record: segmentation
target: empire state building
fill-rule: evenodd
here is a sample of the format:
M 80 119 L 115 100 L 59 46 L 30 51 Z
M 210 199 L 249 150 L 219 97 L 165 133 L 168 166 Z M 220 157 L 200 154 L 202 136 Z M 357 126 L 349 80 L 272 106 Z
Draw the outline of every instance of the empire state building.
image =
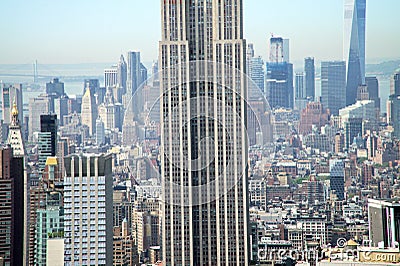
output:
M 246 76 L 246 43 L 243 37 L 243 0 L 161 0 L 162 38 L 159 46 L 161 109 L 161 168 L 163 193 L 162 208 L 162 253 L 164 265 L 249 265 L 247 164 L 247 148 L 248 142 L 246 130 L 247 99 Z

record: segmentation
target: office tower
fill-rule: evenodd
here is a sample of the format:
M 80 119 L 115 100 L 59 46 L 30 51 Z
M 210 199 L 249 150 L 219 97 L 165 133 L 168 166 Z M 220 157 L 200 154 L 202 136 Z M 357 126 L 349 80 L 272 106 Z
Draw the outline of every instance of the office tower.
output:
M 127 65 L 127 93 L 130 95 L 134 95 L 136 91 L 140 85 L 142 80 L 141 75 L 141 67 L 140 56 L 140 52 L 129 51 L 127 56 L 128 60 Z
M 308 58 L 305 58 L 304 70 L 305 74 L 305 98 L 308 98 L 312 100 L 315 100 L 315 67 L 314 58 L 310 57 L 306 57 Z
M 23 121 L 23 103 L 22 84 L 18 84 L 10 85 L 2 83 L 0 83 L 0 85 L 2 96 L 2 115 L 3 123 L 8 124 L 6 125 L 10 124 L 12 118 L 11 111 L 14 102 L 15 102 L 18 108 L 19 118 L 18 116 L 19 121 Z
M 140 81 L 139 86 L 143 84 L 146 84 L 147 78 L 148 77 L 148 73 L 147 69 L 142 62 L 141 64 L 140 62 Z
M 105 130 L 109 130 L 117 128 L 121 129 L 121 107 L 119 104 L 115 104 L 114 99 L 113 92 L 111 88 L 108 88 L 106 93 L 104 102 L 100 105 L 98 107 L 98 114 L 101 118 L 104 123 Z
M 42 266 L 51 265 L 47 263 L 47 251 L 48 247 L 47 240 L 50 239 L 58 239 L 63 238 L 64 234 L 63 211 L 60 200 L 61 200 L 61 195 L 57 193 L 54 195 L 48 194 L 49 199 L 46 199 L 46 202 L 37 210 L 36 225 L 35 250 L 35 265 Z M 59 198 L 57 200 L 51 199 L 55 197 Z
M 351 117 L 345 122 L 344 123 L 344 128 L 345 132 L 344 138 L 346 150 L 347 148 L 348 150 L 353 143 L 355 138 L 361 136 L 362 136 L 363 130 L 363 120 L 364 119 L 360 118 Z
M 126 93 L 127 87 L 127 65 L 123 56 L 122 54 L 118 63 L 117 68 L 117 82 L 122 89 L 122 95 Z
M 47 114 L 51 112 L 51 98 L 46 95 L 40 95 L 40 96 L 33 98 L 32 97 L 29 101 L 29 138 L 32 142 L 34 135 L 34 133 L 40 131 L 40 115 L 45 114 Z
M 55 156 L 56 155 L 57 145 L 57 134 L 58 128 L 57 115 L 53 114 L 43 114 L 45 115 L 40 115 L 40 122 L 41 132 L 47 132 L 51 133 L 51 156 Z
M 345 0 L 344 13 L 344 60 L 347 60 L 347 73 L 346 96 L 346 105 L 353 104 L 356 100 L 357 89 L 359 85 L 365 84 L 365 36 L 366 14 L 366 0 Z
M 368 199 L 368 209 L 369 231 L 369 238 L 372 243 L 371 244 L 376 247 L 382 245 L 382 247 L 397 248 L 398 250 L 398 244 L 400 241 L 400 203 L 397 201 L 389 199 L 382 200 L 374 199 Z
M 341 120 L 342 128 L 345 128 L 345 123 L 349 121 L 349 119 L 353 118 L 357 118 L 361 119 L 363 123 L 364 131 L 367 129 L 373 130 L 377 129 L 378 125 L 377 113 L 376 112 L 375 105 L 374 101 L 370 100 L 364 100 L 358 101 L 356 103 L 346 107 L 339 110 L 339 116 Z M 361 132 L 360 135 L 361 135 L 365 132 Z
M 261 98 L 264 91 L 264 73 L 263 66 L 264 62 L 260 56 L 255 57 L 254 52 L 253 44 L 248 44 L 247 55 L 246 59 L 247 67 L 247 74 L 251 81 L 248 85 L 248 98 L 249 100 L 253 99 L 257 99 Z
M 293 86 L 293 64 L 285 62 L 279 63 L 274 63 L 268 62 L 266 66 L 266 97 L 268 101 L 271 108 L 283 107 L 286 108 L 293 108 L 294 103 Z
M 330 175 L 330 187 L 331 193 L 333 193 L 337 195 L 338 200 L 344 200 L 344 164 L 343 160 L 339 159 L 330 159 L 329 163 Z
M 23 185 L 24 178 L 23 159 L 13 155 L 13 151 L 10 146 L 0 147 L 0 257 L 4 258 L 5 265 L 23 265 L 24 232 L 24 214 Z
M 392 77 L 390 83 L 390 95 L 400 95 L 400 71 L 397 71 Z
M 324 107 L 330 110 L 331 114 L 337 115 L 340 109 L 346 106 L 346 99 L 345 95 L 346 87 L 346 65 L 344 61 L 330 61 L 328 62 L 321 62 L 321 91 L 322 103 Z
M 25 264 L 28 254 L 28 242 L 29 226 L 28 221 L 29 217 L 28 208 L 28 201 L 29 189 L 28 178 L 24 159 L 25 155 L 24 142 L 22 135 L 21 127 L 19 119 L 19 109 L 16 103 L 14 103 L 11 112 L 12 118 L 9 127 L 7 142 L 7 144 L 11 146 L 14 159 L 17 168 L 15 173 L 18 177 L 15 184 L 16 190 L 15 198 L 17 196 L 18 204 L 16 206 L 17 210 L 21 211 L 23 216 L 28 218 L 23 219 L 23 228 L 20 235 L 18 237 L 23 240 L 23 252 L 18 254 L 25 254 L 26 258 L 22 258 Z M 17 222 L 16 226 L 19 227 L 20 226 Z M 20 174 L 20 166 L 22 170 Z M 15 265 L 21 265 L 20 263 Z M 22 187 L 22 190 L 19 188 Z
M 400 138 L 400 71 L 398 71 L 392 76 L 390 84 L 390 93 L 389 98 L 387 103 L 388 119 L 388 123 L 393 126 L 394 130 L 394 135 L 398 138 Z
M 65 169 L 64 186 L 64 233 L 65 265 L 112 265 L 113 255 L 113 196 L 112 185 L 113 181 L 112 174 L 112 159 L 110 155 L 70 155 L 64 158 Z
M 104 69 L 104 77 L 105 85 L 106 89 L 110 87 L 113 87 L 117 85 L 118 83 L 118 69 L 117 65 L 115 65 L 110 68 Z
M 249 265 L 247 166 L 247 141 L 245 137 L 246 113 L 246 80 L 242 77 L 245 70 L 246 45 L 243 36 L 242 0 L 236 0 L 231 3 L 212 1 L 206 2 L 182 0 L 184 1 L 162 1 L 162 40 L 160 44 L 160 90 L 163 94 L 161 101 L 161 144 L 163 151 L 161 158 L 161 172 L 163 193 L 162 208 L 162 229 L 163 265 L 219 265 L 226 264 Z M 207 160 L 208 155 L 202 156 L 197 152 L 201 149 L 207 154 L 217 154 L 215 159 Z M 214 136 L 212 141 L 204 141 L 208 136 Z M 207 62 L 200 62 L 196 60 L 206 60 Z M 203 109 L 205 113 L 197 113 Z
M 271 62 L 278 63 L 289 62 L 289 39 L 284 39 L 281 37 L 277 37 L 271 36 L 270 41 L 270 54 L 269 61 Z
M 54 79 L 50 82 L 46 83 L 46 94 L 54 94 L 57 98 L 62 96 L 65 95 L 64 87 L 64 83 L 59 81 L 59 79 L 57 78 L 52 78 Z
M 84 96 L 88 88 L 89 89 L 90 89 L 92 94 L 96 94 L 100 88 L 100 84 L 98 79 L 85 79 L 84 82 L 84 89 L 83 94 Z
M 368 89 L 369 97 L 369 99 L 374 101 L 375 105 L 375 107 L 379 113 L 380 111 L 380 106 L 379 87 L 379 83 L 377 77 L 373 76 L 375 77 L 366 77 L 365 80 L 366 80 L 365 83 Z
M 58 124 L 61 126 L 65 125 L 64 124 L 64 116 L 66 116 L 69 114 L 68 109 L 68 105 L 69 99 L 67 95 L 65 95 L 58 98 L 54 99 L 54 113 L 57 115 L 58 119 Z
M 100 116 L 96 119 L 96 144 L 99 146 L 103 144 L 105 144 L 105 131 L 104 124 Z
M 306 93 L 305 92 L 304 88 L 305 82 L 304 78 L 305 76 L 303 72 L 297 72 L 295 76 L 295 99 L 301 99 L 305 98 Z
M 95 124 L 97 116 L 97 107 L 95 97 L 90 87 L 88 87 L 83 97 L 82 96 L 81 117 L 81 121 L 82 125 L 85 125 L 89 127 L 89 134 L 92 135 L 95 133 Z

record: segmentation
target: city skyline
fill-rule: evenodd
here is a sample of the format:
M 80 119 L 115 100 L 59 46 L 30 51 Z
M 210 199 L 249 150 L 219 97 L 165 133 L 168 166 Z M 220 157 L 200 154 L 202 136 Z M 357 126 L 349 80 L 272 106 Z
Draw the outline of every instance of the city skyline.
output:
M 124 0 L 118 2 L 96 1 L 79 2 L 79 9 L 76 1 L 65 3 L 51 3 L 41 0 L 31 3 L 27 1 L 20 0 L 2 2 L 3 19 L 13 23 L 2 23 L 0 29 L 7 38 L 0 46 L 1 64 L 27 63 L 36 59 L 44 63 L 113 62 L 118 55 L 130 50 L 137 50 L 142 52 L 143 62 L 156 60 L 161 26 L 159 22 L 160 14 L 160 1 L 140 1 L 140 6 L 133 2 Z M 273 1 L 244 1 L 244 16 L 248 18 L 244 23 L 244 35 L 248 42 L 254 43 L 256 54 L 266 59 L 268 52 L 267 43 L 271 33 L 289 38 L 291 43 L 291 62 L 301 61 L 305 56 L 312 56 L 318 60 L 336 60 L 343 59 L 343 1 L 325 1 L 317 2 L 310 0 L 293 2 L 288 0 L 271 2 Z M 396 48 L 400 45 L 400 39 L 395 37 L 396 27 L 400 21 L 395 12 L 400 6 L 400 2 L 388 0 L 381 1 L 367 1 L 367 25 L 366 48 L 367 64 L 379 59 L 400 58 L 400 54 Z M 13 16 L 18 9 L 18 20 Z

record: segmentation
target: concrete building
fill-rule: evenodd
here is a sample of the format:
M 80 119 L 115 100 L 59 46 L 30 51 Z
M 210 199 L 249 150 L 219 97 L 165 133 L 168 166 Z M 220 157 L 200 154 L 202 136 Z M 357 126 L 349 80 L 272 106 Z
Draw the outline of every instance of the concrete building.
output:
M 64 179 L 64 204 L 65 214 L 64 218 L 65 254 L 65 265 L 113 265 L 113 222 L 112 213 L 113 209 L 112 194 L 112 166 L 111 155 L 68 155 L 64 160 L 66 175 Z
M 247 178 L 240 178 L 247 175 L 247 147 L 245 138 L 246 108 L 247 81 L 243 78 L 245 70 L 246 46 L 243 36 L 243 6 L 241 0 L 234 3 L 210 1 L 201 5 L 197 2 L 185 1 L 161 2 L 162 26 L 162 37 L 159 56 L 160 70 L 160 91 L 164 93 L 161 99 L 161 145 L 164 151 L 161 156 L 161 172 L 163 193 L 162 208 L 162 229 L 163 265 L 217 265 L 226 264 L 249 265 L 248 201 Z M 210 163 L 204 158 L 194 162 L 188 158 L 197 158 L 199 149 L 211 151 L 218 156 Z M 204 97 L 227 99 L 223 105 L 212 100 L 206 101 Z M 193 83 L 189 88 L 186 84 L 197 79 L 200 72 L 203 81 Z M 179 115 L 170 112 L 175 106 L 180 106 Z M 207 134 L 215 136 L 213 141 L 203 141 Z M 216 119 L 226 125 L 224 129 L 215 124 Z M 190 127 L 182 126 L 191 117 Z M 203 114 L 197 112 L 200 108 L 206 112 L 206 120 Z M 229 141 L 225 140 L 226 135 L 235 136 Z M 222 193 L 219 187 L 225 184 L 225 191 Z M 202 189 L 208 189 L 210 197 L 206 199 L 206 190 Z M 179 96 L 192 94 L 194 98 Z M 221 166 L 226 170 L 221 177 Z M 217 181 L 213 186 L 207 180 Z M 183 70 L 180 64 L 187 65 Z M 207 61 L 199 64 L 197 60 Z M 224 85 L 217 88 L 216 83 Z M 196 187 L 200 190 L 187 189 Z M 204 15 L 198 17 L 198 12 Z
M 97 109 L 96 100 L 94 94 L 94 93 L 90 87 L 87 87 L 86 91 L 82 99 L 81 116 L 81 121 L 82 125 L 85 125 L 89 127 L 89 132 L 92 136 L 95 132 L 95 125 L 97 117 Z
M 13 155 L 13 151 L 10 146 L 0 147 L 0 255 L 4 260 L 5 265 L 23 265 L 24 261 L 24 231 L 24 220 L 25 216 L 24 209 L 24 170 L 23 159 Z

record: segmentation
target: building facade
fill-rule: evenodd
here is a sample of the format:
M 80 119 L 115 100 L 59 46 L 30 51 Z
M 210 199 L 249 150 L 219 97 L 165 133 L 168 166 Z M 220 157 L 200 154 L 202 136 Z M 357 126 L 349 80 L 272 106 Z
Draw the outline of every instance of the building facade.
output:
M 246 69 L 246 44 L 243 38 L 243 27 L 242 0 L 220 3 L 216 1 L 161 1 L 162 34 L 159 59 L 160 64 L 161 108 L 161 170 L 163 194 L 162 209 L 162 243 L 163 265 L 249 265 L 247 166 L 247 141 L 245 136 L 246 114 L 246 86 L 247 82 L 244 78 Z M 205 158 L 198 158 L 200 149 L 216 155 L 215 159 Z M 202 141 L 208 136 L 214 136 L 212 141 Z
M 331 114 L 337 115 L 340 109 L 346 106 L 346 65 L 344 61 L 331 61 L 327 62 L 321 62 L 321 91 L 322 103 L 325 108 L 329 109 Z
M 306 57 L 304 63 L 305 63 L 304 67 L 305 79 L 305 91 L 306 95 L 305 96 L 306 98 L 310 98 L 311 100 L 315 100 L 315 67 L 314 58 L 310 57 Z
M 68 155 L 64 160 L 66 175 L 64 179 L 64 235 L 65 265 L 113 265 L 113 213 L 112 170 L 111 155 Z

